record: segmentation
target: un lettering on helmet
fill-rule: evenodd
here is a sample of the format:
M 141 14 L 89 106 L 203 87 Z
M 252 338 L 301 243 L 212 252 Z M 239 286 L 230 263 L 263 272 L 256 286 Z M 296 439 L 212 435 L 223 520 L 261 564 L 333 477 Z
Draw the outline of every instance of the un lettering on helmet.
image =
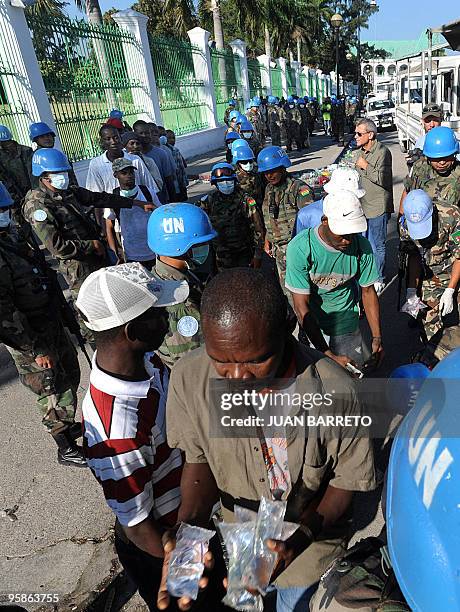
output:
M 164 232 L 168 234 L 179 233 L 185 233 L 184 222 L 183 217 L 172 217 L 163 219 L 163 226 Z

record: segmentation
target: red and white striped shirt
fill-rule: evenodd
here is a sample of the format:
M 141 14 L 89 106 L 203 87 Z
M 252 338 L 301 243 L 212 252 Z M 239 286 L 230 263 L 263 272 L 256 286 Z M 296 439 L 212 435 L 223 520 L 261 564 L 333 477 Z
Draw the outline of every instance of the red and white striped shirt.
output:
M 83 446 L 89 467 L 103 488 L 107 503 L 123 526 L 133 526 L 144 520 L 150 515 L 164 526 L 170 526 L 175 524 L 180 503 L 180 481 L 182 469 L 182 456 L 179 449 L 170 449 L 166 442 L 165 411 L 168 386 L 168 371 L 157 356 L 150 353 L 145 355 L 145 368 L 151 378 L 141 381 L 125 381 L 105 373 L 97 367 L 95 353 L 90 378 L 90 386 L 84 399 L 82 408 L 84 429 Z

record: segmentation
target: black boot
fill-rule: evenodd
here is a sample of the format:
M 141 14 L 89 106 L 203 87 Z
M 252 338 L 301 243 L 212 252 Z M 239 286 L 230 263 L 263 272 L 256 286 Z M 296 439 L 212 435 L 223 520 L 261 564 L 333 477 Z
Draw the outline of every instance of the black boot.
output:
M 62 465 L 80 467 L 87 467 L 87 464 L 82 452 L 81 448 L 77 446 L 67 430 L 59 433 L 53 434 L 53 436 L 58 446 L 58 463 Z
M 77 440 L 78 438 L 82 437 L 83 434 L 82 425 L 80 422 L 75 422 L 73 423 L 68 428 L 68 432 L 70 436 L 73 440 Z

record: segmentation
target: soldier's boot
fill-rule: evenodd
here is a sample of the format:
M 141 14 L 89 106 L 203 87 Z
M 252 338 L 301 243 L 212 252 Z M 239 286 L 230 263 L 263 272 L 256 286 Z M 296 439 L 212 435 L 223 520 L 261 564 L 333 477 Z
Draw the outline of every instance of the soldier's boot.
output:
M 53 437 L 58 447 L 58 463 L 62 465 L 80 467 L 87 467 L 87 463 L 82 452 L 81 448 L 77 446 L 67 430 L 62 432 L 52 434 Z
M 68 431 L 68 432 L 70 436 L 73 440 L 77 440 L 78 438 L 82 437 L 83 434 L 82 425 L 81 423 L 76 421 L 69 426 Z

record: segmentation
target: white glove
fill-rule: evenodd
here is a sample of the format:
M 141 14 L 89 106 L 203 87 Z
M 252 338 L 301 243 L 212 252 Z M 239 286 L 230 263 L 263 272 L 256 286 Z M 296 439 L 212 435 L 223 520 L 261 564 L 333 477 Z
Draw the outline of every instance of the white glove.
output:
M 450 288 L 446 288 L 440 300 L 439 307 L 439 311 L 441 316 L 443 317 L 451 313 L 454 307 L 453 302 L 453 298 L 455 289 Z
M 408 301 L 415 297 L 416 295 L 416 288 L 407 288 L 406 293 L 406 301 Z

